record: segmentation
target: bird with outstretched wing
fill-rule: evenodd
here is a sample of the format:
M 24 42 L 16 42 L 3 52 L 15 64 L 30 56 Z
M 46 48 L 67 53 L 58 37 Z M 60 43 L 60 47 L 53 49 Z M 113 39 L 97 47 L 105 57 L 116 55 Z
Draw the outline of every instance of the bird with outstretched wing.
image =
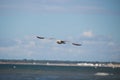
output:
M 47 38 L 39 36 L 35 36 L 39 39 L 47 39 L 52 40 L 56 40 L 57 45 L 58 44 L 62 44 L 71 43 L 73 45 L 78 46 L 82 46 L 82 44 L 70 42 L 71 41 L 59 40 L 58 40 L 54 38 Z

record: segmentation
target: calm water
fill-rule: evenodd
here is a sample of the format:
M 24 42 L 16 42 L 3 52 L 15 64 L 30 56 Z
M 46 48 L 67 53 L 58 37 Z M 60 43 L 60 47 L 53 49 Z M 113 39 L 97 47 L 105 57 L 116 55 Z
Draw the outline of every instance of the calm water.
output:
M 0 64 L 0 80 L 120 80 L 120 68 L 111 68 L 101 67 L 97 68 L 91 67 L 79 67 L 77 66 L 78 67 L 73 66 L 75 67 L 69 66 L 54 66 L 32 65 L 20 65 L 4 64 L 5 65 L 1 64 Z

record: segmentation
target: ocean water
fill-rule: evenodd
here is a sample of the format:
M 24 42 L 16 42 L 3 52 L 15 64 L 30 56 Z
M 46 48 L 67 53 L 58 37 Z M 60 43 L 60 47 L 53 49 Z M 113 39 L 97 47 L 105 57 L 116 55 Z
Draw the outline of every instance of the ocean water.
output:
M 120 68 L 116 68 L 104 67 L 96 67 L 98 68 L 92 67 L 88 67 L 72 66 L 56 66 L 40 65 L 22 65 L 6 64 L 0 64 L 0 80 L 120 80 Z

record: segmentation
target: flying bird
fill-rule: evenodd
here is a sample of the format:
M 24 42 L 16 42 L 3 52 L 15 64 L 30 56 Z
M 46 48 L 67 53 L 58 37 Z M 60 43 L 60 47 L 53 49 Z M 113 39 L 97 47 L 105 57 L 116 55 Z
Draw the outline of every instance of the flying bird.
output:
M 56 40 L 57 45 L 58 44 L 62 44 L 71 43 L 73 45 L 78 46 L 82 46 L 82 44 L 70 42 L 71 41 L 62 40 L 58 40 L 54 38 L 47 38 L 39 36 L 35 36 L 39 39 L 45 39 L 52 40 Z

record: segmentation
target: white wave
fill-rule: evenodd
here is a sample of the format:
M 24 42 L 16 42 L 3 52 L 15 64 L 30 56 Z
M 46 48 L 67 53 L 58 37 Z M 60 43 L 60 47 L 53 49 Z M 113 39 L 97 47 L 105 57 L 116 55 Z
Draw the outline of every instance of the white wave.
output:
M 102 72 L 98 72 L 94 74 L 97 76 L 107 76 L 112 75 L 114 74 Z

